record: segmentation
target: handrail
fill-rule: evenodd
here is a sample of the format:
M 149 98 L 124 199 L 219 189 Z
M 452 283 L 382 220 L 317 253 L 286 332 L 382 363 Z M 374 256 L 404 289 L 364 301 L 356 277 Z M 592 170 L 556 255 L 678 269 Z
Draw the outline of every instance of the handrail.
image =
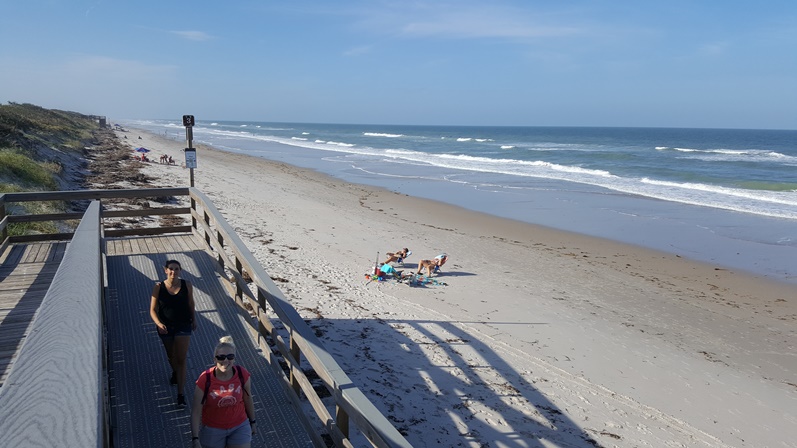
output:
M 134 198 L 168 196 L 184 196 L 188 194 L 188 187 L 172 187 L 170 188 L 126 189 L 71 190 L 61 191 L 52 191 L 30 192 L 6 193 L 0 195 L 3 202 L 25 202 L 40 201 L 63 200 L 73 201 L 78 200 L 98 200 L 108 198 Z
M 106 422 L 104 355 L 102 327 L 103 269 L 101 259 L 100 203 L 94 200 L 86 211 L 63 257 L 62 261 L 40 306 L 36 319 L 0 392 L 0 432 L 4 446 L 68 446 L 99 447 L 108 446 L 108 430 Z
M 265 312 L 265 307 L 267 303 L 289 332 L 290 342 L 282 344 L 282 354 L 288 363 L 292 376 L 298 374 L 304 375 L 300 369 L 298 348 L 331 392 L 338 407 L 335 421 L 324 422 L 327 426 L 334 425 L 340 432 L 337 437 L 348 438 L 348 428 L 340 425 L 350 419 L 376 447 L 411 447 L 409 443 L 353 383 L 303 319 L 285 297 L 209 199 L 198 189 L 190 187 L 190 196 L 202 206 L 205 220 L 196 220 L 205 223 L 205 240 L 212 249 L 208 232 L 214 228 L 218 235 L 216 239 L 221 246 L 226 241 L 236 257 L 235 264 L 228 267 L 232 270 L 234 266 L 241 277 L 244 269 L 257 287 L 257 297 L 261 299 L 259 303 L 253 304 L 259 322 L 266 327 L 272 327 Z M 292 378 L 291 384 L 294 388 L 301 387 L 307 396 L 316 395 L 312 388 L 306 390 Z M 264 336 L 269 336 L 273 339 L 280 339 L 279 335 L 269 330 Z M 223 258 L 223 247 L 218 247 L 214 250 Z M 348 440 L 338 440 L 345 444 Z M 270 348 L 263 346 L 264 351 Z
M 81 213 L 35 214 L 22 214 L 12 215 L 7 213 L 6 204 L 45 201 L 70 201 L 137 198 L 183 196 L 188 196 L 188 187 L 172 187 L 168 188 L 83 190 L 0 193 L 0 255 L 9 243 L 15 243 L 57 240 L 68 240 L 72 238 L 72 233 L 67 232 L 52 234 L 42 234 L 15 236 L 9 236 L 7 230 L 8 224 L 49 221 L 61 221 L 79 218 Z M 191 213 L 188 207 L 149 207 L 142 210 L 102 210 L 102 218 L 115 218 L 149 216 L 173 214 L 178 215 Z M 190 228 L 186 226 L 145 228 L 118 230 L 110 229 L 105 232 L 107 236 L 147 235 L 182 232 L 190 232 Z
M 9 244 L 8 233 L 8 218 L 6 215 L 6 203 L 5 194 L 0 194 L 0 255 L 4 253 L 6 248 Z

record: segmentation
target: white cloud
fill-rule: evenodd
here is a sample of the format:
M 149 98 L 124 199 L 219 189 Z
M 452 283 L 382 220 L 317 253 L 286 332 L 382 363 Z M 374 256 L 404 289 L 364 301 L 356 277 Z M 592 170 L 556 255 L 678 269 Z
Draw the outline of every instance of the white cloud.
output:
M 574 25 L 557 23 L 553 16 L 522 9 L 480 3 L 466 4 L 428 3 L 416 3 L 408 5 L 401 3 L 392 8 L 364 10 L 357 12 L 364 15 L 360 25 L 364 27 L 407 37 L 431 37 L 465 39 L 474 38 L 522 38 L 555 37 L 583 34 L 586 30 Z
M 347 50 L 342 53 L 346 56 L 358 56 L 364 54 L 370 53 L 373 49 L 373 45 L 365 45 L 356 47 Z
M 710 55 L 712 56 L 721 55 L 725 53 L 728 47 L 728 44 L 724 42 L 716 42 L 712 43 L 708 43 L 701 46 L 698 51 L 702 55 Z
M 210 40 L 215 38 L 213 36 L 201 31 L 182 31 L 172 30 L 171 33 L 188 40 L 197 41 L 205 41 Z
M 402 35 L 416 37 L 435 36 L 453 38 L 482 38 L 486 37 L 509 38 L 550 37 L 571 35 L 581 33 L 578 28 L 567 26 L 550 26 L 538 24 L 531 18 L 506 15 L 501 12 L 486 10 L 446 12 L 432 19 L 413 21 L 405 24 L 400 31 Z

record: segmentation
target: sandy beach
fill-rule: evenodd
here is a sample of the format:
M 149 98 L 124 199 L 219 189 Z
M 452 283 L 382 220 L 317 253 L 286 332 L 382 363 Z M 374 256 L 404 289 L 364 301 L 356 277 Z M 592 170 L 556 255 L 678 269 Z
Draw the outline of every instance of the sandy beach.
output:
M 194 184 L 209 196 L 356 383 L 414 446 L 518 447 L 557 446 L 670 446 L 797 447 L 797 287 L 651 250 L 494 217 L 435 202 L 362 185 L 349 184 L 309 170 L 199 146 Z M 135 130 L 116 134 L 133 147 L 143 146 L 152 149 L 143 172 L 155 179 L 152 186 L 187 186 L 190 171 L 182 167 L 184 143 Z M 450 258 L 433 284 L 414 288 L 394 281 L 368 282 L 365 276 L 386 254 L 406 246 L 414 252 L 398 270 L 415 270 L 418 261 L 445 252 Z M 172 155 L 178 165 L 157 164 L 160 154 Z

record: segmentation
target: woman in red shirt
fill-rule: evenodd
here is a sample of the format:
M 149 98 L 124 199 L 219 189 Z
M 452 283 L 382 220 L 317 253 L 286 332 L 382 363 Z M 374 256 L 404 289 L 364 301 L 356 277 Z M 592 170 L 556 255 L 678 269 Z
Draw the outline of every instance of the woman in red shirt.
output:
M 235 365 L 235 347 L 230 335 L 221 338 L 214 351 L 215 366 L 203 372 L 196 381 L 192 411 L 191 422 L 193 447 L 218 448 L 250 448 L 252 435 L 256 433 L 255 414 L 251 391 L 250 374 L 245 368 Z

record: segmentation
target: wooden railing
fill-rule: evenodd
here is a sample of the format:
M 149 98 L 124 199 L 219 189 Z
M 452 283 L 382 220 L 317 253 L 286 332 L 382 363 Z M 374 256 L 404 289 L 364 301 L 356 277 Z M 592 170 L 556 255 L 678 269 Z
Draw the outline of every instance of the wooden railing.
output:
M 103 328 L 103 268 L 101 248 L 100 204 L 95 201 L 90 204 L 73 236 L 41 305 L 27 337 L 0 392 L 0 445 L 5 446 L 66 446 L 99 447 L 108 446 L 109 435 L 108 428 L 107 361 Z
M 192 225 L 163 227 L 146 227 L 119 229 L 106 228 L 105 237 L 193 232 L 204 241 L 206 248 L 216 259 L 222 272 L 235 278 L 228 285 L 237 304 L 246 310 L 245 301 L 252 307 L 256 323 L 251 323 L 251 331 L 257 336 L 258 344 L 275 373 L 282 379 L 288 396 L 303 418 L 303 423 L 317 446 L 326 446 L 316 428 L 322 425 L 336 446 L 352 447 L 349 437 L 351 425 L 360 432 L 375 447 L 411 447 L 406 440 L 354 384 L 316 336 L 313 331 L 291 305 L 245 245 L 208 198 L 196 188 L 177 188 L 126 190 L 92 190 L 28 193 L 8 193 L 0 196 L 0 254 L 8 243 L 53 239 L 68 239 L 72 235 L 67 233 L 7 237 L 7 225 L 12 223 L 77 219 L 80 213 L 67 213 L 43 215 L 6 215 L 6 202 L 101 200 L 105 205 L 121 198 L 188 197 L 191 206 L 146 207 L 134 210 L 102 210 L 101 219 L 163 215 L 190 215 Z M 306 376 L 303 359 L 324 383 L 334 403 L 329 409 Z M 304 403 L 309 403 L 314 415 L 306 415 Z M 278 330 L 273 321 L 278 320 L 282 329 Z M 281 366 L 277 356 L 281 357 L 286 367 Z

